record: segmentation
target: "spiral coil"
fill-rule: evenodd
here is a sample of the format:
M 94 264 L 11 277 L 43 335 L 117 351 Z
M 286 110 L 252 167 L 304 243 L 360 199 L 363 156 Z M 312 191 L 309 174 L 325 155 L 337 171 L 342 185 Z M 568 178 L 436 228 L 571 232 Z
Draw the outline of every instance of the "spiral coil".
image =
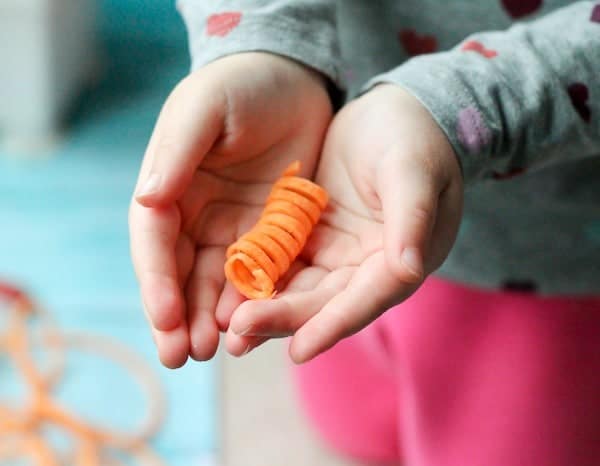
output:
M 250 299 L 267 298 L 272 296 L 277 282 L 298 256 L 304 247 L 309 236 L 327 204 L 328 196 L 325 190 L 309 180 L 296 176 L 300 169 L 300 162 L 295 162 L 286 169 L 281 177 L 273 186 L 257 224 L 229 247 L 226 253 L 225 275 L 238 289 L 243 295 Z

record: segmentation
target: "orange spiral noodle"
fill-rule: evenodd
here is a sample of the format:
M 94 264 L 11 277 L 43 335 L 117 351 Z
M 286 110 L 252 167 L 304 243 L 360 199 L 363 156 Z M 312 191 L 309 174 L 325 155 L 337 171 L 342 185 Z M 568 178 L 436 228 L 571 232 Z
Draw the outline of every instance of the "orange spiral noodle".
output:
M 296 176 L 300 169 L 300 164 L 297 160 L 286 169 L 279 180 L 275 182 L 267 199 L 265 207 L 256 225 L 229 247 L 226 254 L 225 275 L 243 295 L 250 299 L 268 298 L 273 296 L 276 283 L 287 270 L 303 249 L 314 226 L 318 221 L 328 202 L 328 194 L 324 189 L 309 180 Z

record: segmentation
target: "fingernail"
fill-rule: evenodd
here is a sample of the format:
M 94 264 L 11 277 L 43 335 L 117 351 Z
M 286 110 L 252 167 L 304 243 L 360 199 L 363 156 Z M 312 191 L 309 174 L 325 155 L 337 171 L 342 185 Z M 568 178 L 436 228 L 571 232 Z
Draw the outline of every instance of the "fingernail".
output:
M 411 273 L 420 278 L 423 274 L 422 263 L 418 249 L 414 248 L 407 248 L 402 251 L 401 260 L 404 265 Z
M 137 196 L 145 196 L 153 193 L 157 191 L 160 185 L 161 181 L 161 176 L 156 173 L 152 173 L 148 178 L 143 185 L 139 191 L 138 190 Z

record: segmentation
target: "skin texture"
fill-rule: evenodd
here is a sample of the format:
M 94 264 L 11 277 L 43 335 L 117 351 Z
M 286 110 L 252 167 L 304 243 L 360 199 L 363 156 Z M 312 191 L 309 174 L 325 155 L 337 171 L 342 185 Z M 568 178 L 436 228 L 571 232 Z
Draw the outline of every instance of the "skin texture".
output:
M 302 176 L 311 177 L 314 173 L 326 131 L 332 117 L 332 109 L 324 81 L 320 75 L 292 61 L 270 54 L 246 53 L 220 59 L 193 73 L 175 88 L 163 107 L 145 154 L 129 216 L 131 253 L 146 312 L 160 359 L 165 366 L 172 368 L 181 367 L 190 356 L 197 360 L 209 360 L 216 351 L 219 341 L 219 331 L 228 328 L 231 313 L 243 299 L 224 278 L 225 248 L 256 221 L 272 184 L 292 161 L 299 160 L 302 165 Z
M 211 359 L 219 343 L 219 330 L 226 331 L 225 342 L 228 352 L 239 357 L 273 337 L 291 336 L 290 357 L 297 363 L 305 362 L 370 323 L 389 307 L 409 297 L 429 274 L 441 265 L 454 241 L 461 217 L 462 187 L 460 168 L 450 144 L 427 110 L 413 97 L 395 85 L 380 85 L 345 107 L 334 118 L 322 78 L 292 61 L 265 54 L 240 54 L 219 60 L 185 79 L 169 97 L 160 116 L 146 154 L 130 212 L 131 249 L 143 299 L 161 361 L 171 368 L 182 366 L 189 356 L 197 360 Z M 312 177 L 316 169 L 316 181 L 329 192 L 330 202 L 301 255 L 279 283 L 276 299 L 245 301 L 224 278 L 225 248 L 255 224 L 273 182 L 293 159 L 302 161 L 302 176 Z M 149 181 L 153 192 L 141 194 L 142 186 Z
M 415 292 L 426 276 L 441 265 L 453 245 L 461 218 L 463 185 L 458 161 L 446 137 L 425 108 L 411 95 L 395 85 L 380 85 L 348 105 L 337 114 L 328 132 L 316 180 L 330 195 L 329 206 L 313 233 L 302 256 L 302 263 L 285 288 L 273 301 L 245 301 L 233 314 L 226 341 L 228 350 L 237 356 L 255 347 L 269 337 L 293 335 L 290 346 L 290 357 L 297 363 L 305 362 L 366 326 L 393 305 L 402 301 Z

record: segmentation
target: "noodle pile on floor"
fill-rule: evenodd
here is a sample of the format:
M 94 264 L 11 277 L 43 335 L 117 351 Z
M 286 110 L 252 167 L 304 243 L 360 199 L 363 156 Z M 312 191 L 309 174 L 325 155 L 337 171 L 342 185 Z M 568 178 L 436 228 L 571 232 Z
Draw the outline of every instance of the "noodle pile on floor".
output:
M 163 466 L 164 462 L 159 457 L 149 446 L 149 442 L 161 426 L 165 411 L 165 397 L 157 376 L 143 359 L 124 346 L 115 341 L 90 334 L 61 332 L 52 321 L 50 315 L 37 306 L 21 291 L 7 284 L 0 283 L 0 298 L 6 302 L 6 311 L 0 307 L 0 312 L 7 313 L 0 322 L 7 322 L 5 327 L 0 326 L 0 361 L 8 360 L 28 390 L 25 403 L 20 406 L 0 400 L 0 464 L 30 464 L 38 466 L 107 466 L 134 465 Z M 53 399 L 53 391 L 61 381 L 68 352 L 73 350 L 102 356 L 123 366 L 139 383 L 146 395 L 148 405 L 146 418 L 136 431 L 119 431 L 93 425 L 77 415 L 66 410 Z M 43 434 L 49 428 L 58 429 L 72 441 L 72 452 L 57 452 Z M 34 349 L 43 353 L 48 362 L 44 372 L 38 368 L 34 356 Z M 122 457 L 130 457 L 132 462 L 123 461 Z

